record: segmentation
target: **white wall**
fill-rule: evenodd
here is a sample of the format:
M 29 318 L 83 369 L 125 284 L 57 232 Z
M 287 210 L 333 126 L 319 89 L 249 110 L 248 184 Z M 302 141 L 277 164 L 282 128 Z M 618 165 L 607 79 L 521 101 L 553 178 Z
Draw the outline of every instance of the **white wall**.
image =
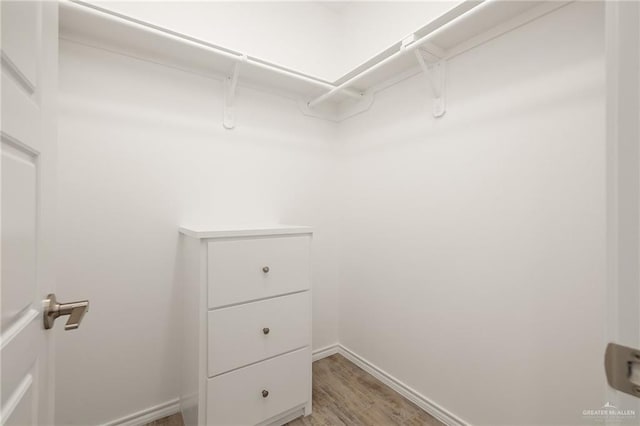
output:
M 60 55 L 59 193 L 59 269 L 57 293 L 61 300 L 90 299 L 91 308 L 79 330 L 71 332 L 57 331 L 56 424 L 100 424 L 178 397 L 178 311 L 181 289 L 174 279 L 179 224 L 206 222 L 221 224 L 280 222 L 315 226 L 313 267 L 314 313 L 313 346 L 317 348 L 337 342 L 337 238 L 334 166 L 336 139 L 335 124 L 302 116 L 293 100 L 239 87 L 237 102 L 237 128 L 228 132 L 221 127 L 221 82 L 62 40 Z
M 478 425 L 585 424 L 581 410 L 600 408 L 604 403 L 603 355 L 605 258 L 605 187 L 603 21 L 602 4 L 593 2 L 571 5 L 456 58 L 448 64 L 448 113 L 441 119 L 432 118 L 428 88 L 420 75 L 379 94 L 371 111 L 341 124 L 340 131 L 344 149 L 344 212 L 340 323 L 340 342 L 459 417 Z

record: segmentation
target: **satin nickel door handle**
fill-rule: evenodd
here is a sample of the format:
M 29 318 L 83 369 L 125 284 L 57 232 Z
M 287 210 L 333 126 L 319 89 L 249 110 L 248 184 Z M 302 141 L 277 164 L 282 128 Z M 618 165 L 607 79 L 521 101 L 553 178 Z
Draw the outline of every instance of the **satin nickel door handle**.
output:
M 89 301 L 86 300 L 68 303 L 59 303 L 56 298 L 55 294 L 49 294 L 46 300 L 43 315 L 44 325 L 45 329 L 51 329 L 57 317 L 68 315 L 69 317 L 65 326 L 65 330 L 72 330 L 78 328 L 89 307 Z
M 608 383 L 613 388 L 620 391 L 640 398 L 640 380 L 638 380 L 638 371 L 640 371 L 640 350 L 633 348 L 627 347 L 613 343 L 609 343 L 606 349 L 605 356 L 605 370 Z

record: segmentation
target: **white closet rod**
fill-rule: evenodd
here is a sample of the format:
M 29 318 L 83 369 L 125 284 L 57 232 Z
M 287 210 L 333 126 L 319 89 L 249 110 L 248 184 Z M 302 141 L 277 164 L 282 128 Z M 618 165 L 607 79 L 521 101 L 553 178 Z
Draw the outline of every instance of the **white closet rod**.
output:
M 239 63 L 244 63 L 259 68 L 270 71 L 324 88 L 332 90 L 336 88 L 335 85 L 301 73 L 271 63 L 220 47 L 198 39 L 121 14 L 80 0 L 69 0 L 65 2 L 77 8 L 89 9 L 94 13 L 112 20 L 117 20 L 126 24 L 140 28 L 146 31 L 161 35 L 186 44 L 202 48 L 216 54 L 233 60 Z M 357 99 L 363 97 L 360 92 L 353 90 L 343 90 L 344 94 Z
M 308 102 L 308 107 L 312 108 L 331 98 L 341 91 L 348 90 L 348 86 L 350 86 L 359 80 L 386 64 L 395 60 L 399 57 L 416 49 L 426 43 L 432 38 L 456 23 L 460 19 L 471 15 L 475 13 L 486 5 L 492 3 L 492 0 L 483 0 L 472 8 L 460 14 L 416 40 L 404 46 L 400 46 L 399 50 L 390 56 L 375 64 L 330 90 L 326 93 Z

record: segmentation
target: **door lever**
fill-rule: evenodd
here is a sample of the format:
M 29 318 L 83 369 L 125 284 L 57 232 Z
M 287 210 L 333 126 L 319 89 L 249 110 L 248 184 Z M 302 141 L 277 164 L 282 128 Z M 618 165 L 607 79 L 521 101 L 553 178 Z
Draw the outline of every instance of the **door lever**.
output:
M 605 370 L 608 383 L 613 388 L 620 391 L 640 398 L 640 383 L 638 371 L 640 368 L 640 350 L 620 345 L 613 343 L 609 343 L 606 349 L 605 356 Z
M 89 307 L 89 301 L 86 300 L 68 303 L 58 303 L 55 294 L 49 294 L 45 302 L 43 317 L 44 325 L 45 329 L 52 329 L 55 319 L 61 316 L 68 315 L 70 316 L 65 325 L 65 330 L 72 330 L 78 328 Z

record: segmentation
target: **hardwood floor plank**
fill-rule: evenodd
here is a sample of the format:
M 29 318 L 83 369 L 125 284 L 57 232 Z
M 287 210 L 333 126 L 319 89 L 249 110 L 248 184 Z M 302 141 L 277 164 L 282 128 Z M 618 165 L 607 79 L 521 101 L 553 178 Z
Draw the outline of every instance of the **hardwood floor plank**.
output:
M 313 363 L 313 412 L 311 416 L 294 420 L 287 426 L 388 426 L 395 425 L 418 426 L 440 426 L 442 423 L 342 356 L 336 354 Z
M 146 424 L 145 426 L 184 426 L 184 425 L 181 413 L 176 413 L 176 414 L 162 418 Z

